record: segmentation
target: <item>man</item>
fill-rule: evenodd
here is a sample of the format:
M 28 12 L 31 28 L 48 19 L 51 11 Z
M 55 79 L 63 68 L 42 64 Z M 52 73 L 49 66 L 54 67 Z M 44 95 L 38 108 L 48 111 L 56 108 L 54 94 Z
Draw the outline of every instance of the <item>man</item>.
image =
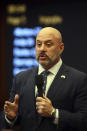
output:
M 20 73 L 15 77 L 11 93 L 11 96 L 10 101 L 6 101 L 4 106 L 5 116 L 6 128 L 10 128 L 14 127 L 17 125 L 21 126 L 20 127 L 20 131 L 87 131 L 87 99 L 87 76 L 86 74 L 79 71 L 68 66 L 67 66 L 62 62 L 61 55 L 64 49 L 64 45 L 62 41 L 62 37 L 60 32 L 56 29 L 51 27 L 46 27 L 41 30 L 38 34 L 36 40 L 36 58 L 39 63 L 39 67 L 33 68 L 31 70 L 25 71 Z M 39 75 L 45 70 L 46 70 L 50 72 L 47 76 L 47 83 L 45 92 L 41 98 L 41 96 L 37 96 L 38 91 L 37 87 L 35 83 L 35 78 L 37 74 Z

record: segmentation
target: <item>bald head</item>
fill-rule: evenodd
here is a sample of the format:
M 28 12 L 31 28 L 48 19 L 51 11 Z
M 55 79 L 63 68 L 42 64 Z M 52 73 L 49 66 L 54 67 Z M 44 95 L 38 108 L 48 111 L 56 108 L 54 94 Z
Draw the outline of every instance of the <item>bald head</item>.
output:
M 47 34 L 52 35 L 53 35 L 57 41 L 63 42 L 62 41 L 62 36 L 59 30 L 56 29 L 52 27 L 44 27 L 46 28 L 42 28 L 38 34 L 37 37 L 43 35 L 44 36 L 45 35 L 49 35 Z
M 49 69 L 53 66 L 59 61 L 60 57 L 60 56 L 62 53 L 64 49 L 64 45 L 62 41 L 62 37 L 60 32 L 56 29 L 51 27 L 46 27 L 42 29 L 41 29 L 37 36 L 36 41 L 36 58 L 39 63 L 43 66 L 43 68 L 48 70 Z

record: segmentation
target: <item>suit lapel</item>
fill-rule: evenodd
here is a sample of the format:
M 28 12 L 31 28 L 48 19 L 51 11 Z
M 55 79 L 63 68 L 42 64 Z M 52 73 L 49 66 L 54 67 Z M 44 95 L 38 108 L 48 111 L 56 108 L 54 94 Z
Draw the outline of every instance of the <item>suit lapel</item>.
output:
M 51 99 L 52 100 L 56 94 L 59 89 L 60 87 L 61 89 L 61 86 L 65 83 L 63 82 L 67 79 L 68 75 L 68 72 L 64 64 L 63 63 L 59 71 L 55 77 L 52 83 L 48 92 L 47 97 Z
M 24 105 L 27 106 L 26 109 L 28 109 L 28 110 L 32 110 L 32 113 L 33 111 L 35 112 L 36 104 L 35 103 L 36 103 L 36 98 L 35 98 L 35 76 L 37 74 L 37 68 L 33 68 L 33 70 L 31 72 L 29 72 L 29 75 L 27 77 L 31 77 L 29 79 L 27 78 L 27 82 L 26 82 L 26 85 L 25 88 L 23 92 L 24 92 L 25 97 L 24 98 L 25 98 L 25 104 L 27 100 L 27 104 Z M 30 109 L 30 108 L 32 108 Z M 31 74 L 30 73 L 31 73 Z M 31 104 L 32 103 L 32 104 Z

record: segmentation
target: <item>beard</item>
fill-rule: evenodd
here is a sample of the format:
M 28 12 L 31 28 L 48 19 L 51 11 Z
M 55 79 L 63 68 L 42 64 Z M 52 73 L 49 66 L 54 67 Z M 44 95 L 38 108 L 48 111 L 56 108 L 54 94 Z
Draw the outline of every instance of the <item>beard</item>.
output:
M 42 52 L 36 57 L 38 58 L 36 58 L 39 63 L 46 69 L 50 68 L 51 67 L 58 62 L 59 58 L 59 56 L 57 52 L 56 55 L 53 57 L 49 57 L 46 53 Z
M 43 58 L 44 56 L 46 59 L 50 59 L 46 53 L 42 52 L 37 56 L 36 55 L 36 60 L 37 58 L 38 62 L 41 57 Z

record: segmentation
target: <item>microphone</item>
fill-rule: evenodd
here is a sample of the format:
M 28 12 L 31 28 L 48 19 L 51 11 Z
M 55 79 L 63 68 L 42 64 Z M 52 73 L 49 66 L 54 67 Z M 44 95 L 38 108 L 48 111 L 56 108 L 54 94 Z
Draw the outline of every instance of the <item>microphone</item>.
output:
M 38 95 L 39 97 L 43 97 L 43 87 L 42 89 L 44 82 L 43 75 L 41 73 L 40 75 L 36 75 L 35 79 L 35 83 L 38 89 Z

